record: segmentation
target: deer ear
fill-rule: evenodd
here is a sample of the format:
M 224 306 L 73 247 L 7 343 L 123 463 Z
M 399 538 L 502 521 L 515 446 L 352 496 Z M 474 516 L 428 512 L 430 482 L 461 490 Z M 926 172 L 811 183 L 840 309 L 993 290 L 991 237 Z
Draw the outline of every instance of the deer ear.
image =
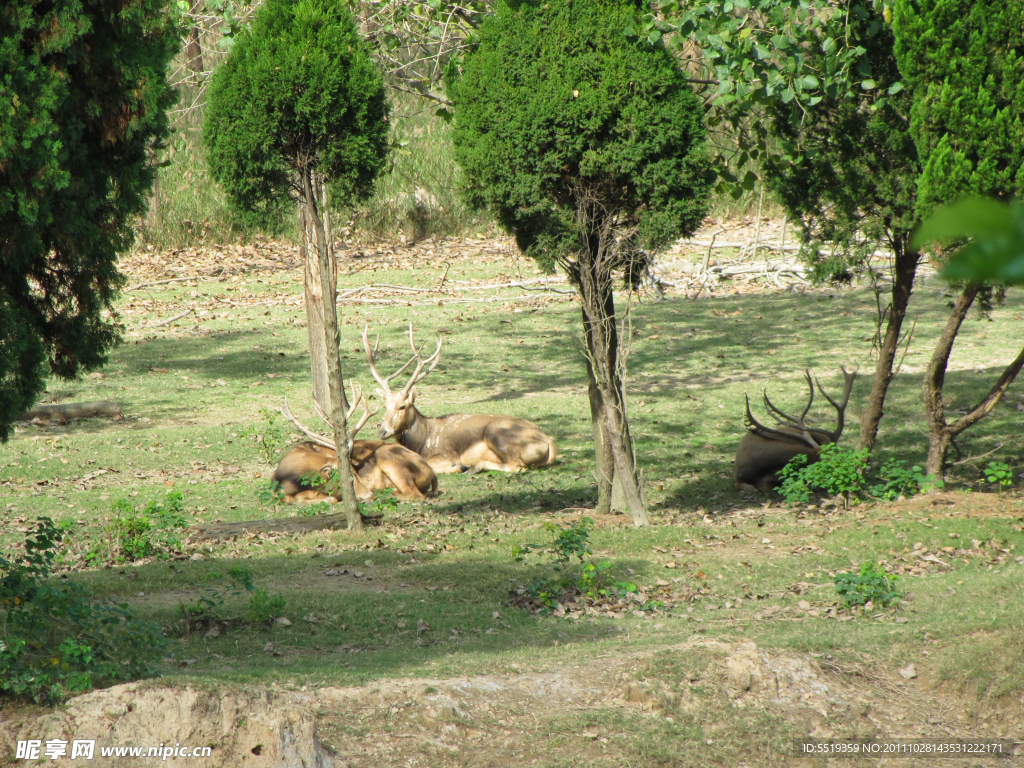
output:
M 408 396 L 408 403 L 411 405 L 414 401 L 416 397 L 417 392 L 415 387 L 410 389 Z
M 381 400 L 385 400 L 385 394 L 383 390 L 379 388 L 374 388 L 374 394 L 377 398 Z

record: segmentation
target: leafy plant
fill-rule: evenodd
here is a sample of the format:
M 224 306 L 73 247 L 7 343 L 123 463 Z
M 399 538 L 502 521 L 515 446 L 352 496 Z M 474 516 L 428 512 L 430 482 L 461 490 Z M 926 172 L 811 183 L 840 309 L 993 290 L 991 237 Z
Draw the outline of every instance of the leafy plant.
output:
M 175 489 L 167 492 L 163 502 L 152 500 L 141 512 L 127 499 L 118 499 L 110 505 L 114 516 L 103 528 L 104 537 L 95 544 L 86 556 L 87 562 L 101 561 L 113 564 L 131 562 L 153 556 L 166 559 L 171 555 L 183 551 L 181 532 L 188 528 L 189 522 L 183 511 L 183 494 Z
M 267 485 L 256 490 L 256 496 L 261 506 L 274 506 L 278 504 L 284 503 L 285 495 L 281 488 L 280 483 L 272 479 Z
M 997 484 L 1005 487 L 1013 484 L 1013 474 L 1008 464 L 999 462 L 991 461 L 984 470 L 985 478 L 988 483 Z
M 553 543 L 544 545 L 526 544 L 513 548 L 513 554 L 520 563 L 532 552 L 547 552 L 555 557 L 554 570 L 565 574 L 559 579 L 543 578 L 527 586 L 526 590 L 530 597 L 552 610 L 558 606 L 560 596 L 567 591 L 585 595 L 592 599 L 638 592 L 638 586 L 632 582 L 618 581 L 610 582 L 612 563 L 608 561 L 593 562 L 590 557 L 593 553 L 589 543 L 589 536 L 594 524 L 592 518 L 582 518 L 579 522 L 563 527 L 551 522 L 545 524 L 545 529 L 555 534 Z M 649 602 L 639 606 L 643 611 L 653 608 L 655 603 Z
M 922 467 L 915 465 L 908 468 L 904 460 L 890 459 L 883 464 L 878 474 L 878 479 L 882 481 L 870 487 L 870 494 L 876 498 L 887 501 L 892 501 L 901 497 L 908 498 L 930 489 L 943 487 L 944 483 L 931 474 L 925 475 Z
M 842 495 L 848 503 L 851 494 L 862 490 L 868 455 L 867 450 L 850 450 L 839 448 L 834 442 L 821 446 L 818 462 L 809 463 L 806 455 L 795 456 L 778 474 L 782 481 L 779 491 L 788 503 L 808 503 L 813 492 L 822 492 L 831 496 Z
M 360 502 L 361 513 L 365 515 L 380 516 L 385 516 L 393 513 L 397 510 L 398 500 L 392 488 L 375 489 L 372 498 L 369 502 Z
M 30 700 L 43 705 L 55 705 L 73 694 L 86 692 L 96 685 L 134 679 L 153 674 L 157 663 L 168 653 L 168 643 L 157 625 L 137 619 L 126 605 L 91 599 L 84 587 L 71 580 L 51 580 L 58 547 L 66 534 L 48 518 L 40 518 L 34 531 L 25 537 L 24 554 L 12 559 L 0 554 L 0 697 Z
M 847 607 L 871 605 L 881 607 L 886 607 L 897 602 L 904 596 L 898 585 L 899 577 L 894 574 L 888 574 L 878 563 L 866 562 L 861 565 L 859 573 L 842 572 L 835 576 L 834 583 L 842 604 Z
M 248 595 L 249 599 L 244 613 L 246 622 L 253 624 L 266 624 L 281 615 L 286 605 L 284 598 L 280 594 L 271 595 L 254 584 L 251 572 L 246 569 L 236 566 L 229 570 L 226 577 L 219 573 L 212 573 L 208 577 L 215 585 L 208 587 L 202 595 L 192 602 L 179 604 L 179 610 L 182 615 L 186 635 L 201 627 L 223 624 L 239 620 L 224 615 L 224 608 L 229 599 L 235 599 Z
M 262 458 L 270 464 L 276 461 L 287 441 L 287 434 L 278 422 L 276 413 L 263 406 L 261 412 L 262 420 L 252 424 L 240 433 L 240 437 L 252 440 L 255 444 L 257 450 Z

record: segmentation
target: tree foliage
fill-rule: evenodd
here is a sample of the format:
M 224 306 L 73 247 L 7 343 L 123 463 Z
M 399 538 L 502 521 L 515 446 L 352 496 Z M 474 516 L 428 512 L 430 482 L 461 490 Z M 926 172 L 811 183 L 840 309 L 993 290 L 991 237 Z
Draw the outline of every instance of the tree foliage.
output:
M 921 215 L 929 214 L 937 204 L 951 202 L 965 195 L 1019 196 L 1024 189 L 1024 4 L 987 0 L 895 0 L 893 20 L 899 66 L 914 100 L 909 124 L 922 161 L 918 205 Z
M 276 220 L 302 191 L 299 169 L 305 168 L 330 180 L 336 202 L 345 202 L 369 195 L 374 178 L 384 165 L 388 150 L 387 108 L 382 80 L 346 9 L 334 0 L 270 0 L 258 11 L 251 26 L 238 35 L 228 57 L 213 76 L 203 128 L 211 170 L 239 211 L 261 223 Z
M 175 98 L 166 81 L 167 66 L 178 45 L 177 31 L 162 0 L 140 0 L 128 4 L 111 0 L 57 0 L 49 3 L 15 0 L 0 5 L 0 264 L 0 439 L 8 439 L 11 420 L 28 407 L 43 387 L 47 361 L 52 374 L 67 378 L 102 364 L 119 335 L 111 307 L 121 279 L 116 267 L 118 254 L 128 248 L 133 240 L 132 219 L 145 209 L 145 196 L 155 176 L 150 154 L 168 134 L 166 112 Z
M 482 27 L 474 50 L 467 55 L 463 73 L 448 86 L 456 111 L 453 138 L 458 159 L 468 175 L 471 202 L 492 209 L 502 226 L 514 235 L 521 250 L 550 269 L 556 260 L 571 259 L 580 247 L 576 214 L 581 186 L 594 190 L 607 217 L 616 219 L 618 228 L 634 228 L 629 243 L 621 243 L 624 255 L 634 246 L 658 248 L 695 229 L 706 211 L 710 187 L 701 105 L 668 52 L 627 38 L 623 31 L 636 6 L 611 0 L 558 1 L 548 3 L 501 4 Z
M 874 251 L 879 241 L 886 241 L 895 251 L 902 248 L 916 222 L 916 183 L 919 170 L 917 150 L 907 125 L 911 107 L 909 92 L 901 88 L 888 92 L 901 81 L 893 50 L 894 38 L 882 15 L 873 10 L 869 1 L 850 4 L 849 15 L 822 26 L 823 35 L 831 39 L 840 34 L 848 35 L 849 44 L 863 51 L 861 62 L 871 73 L 875 88 L 823 97 L 812 106 L 776 99 L 765 105 L 771 128 L 779 138 L 784 153 L 764 156 L 762 166 L 769 186 L 776 192 L 791 219 L 803 227 L 807 239 L 824 240 L 840 245 L 827 259 L 820 259 L 815 248 L 811 259 L 821 277 L 846 276 L 849 260 Z M 805 64 L 812 69 L 827 68 L 829 56 L 818 48 L 807 51 Z

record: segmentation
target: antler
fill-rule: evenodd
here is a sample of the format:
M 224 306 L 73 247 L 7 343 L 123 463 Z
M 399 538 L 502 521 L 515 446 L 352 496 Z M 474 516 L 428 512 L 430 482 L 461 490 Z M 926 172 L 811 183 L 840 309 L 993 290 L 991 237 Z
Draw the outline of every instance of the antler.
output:
M 392 395 L 389 382 L 404 371 L 415 361 L 416 366 L 409 380 L 401 390 L 402 395 L 407 395 L 413 385 L 430 373 L 436 366 L 439 360 L 443 339 L 439 334 L 437 350 L 428 358 L 423 360 L 414 342 L 412 322 L 409 326 L 409 337 L 413 355 L 404 365 L 388 377 L 381 377 L 375 366 L 374 354 L 377 350 L 378 344 L 376 342 L 372 351 L 368 341 L 368 325 L 364 327 L 362 338 L 371 373 L 386 395 Z M 429 366 L 426 371 L 422 370 L 425 366 Z
M 821 393 L 837 411 L 837 428 L 833 433 L 826 430 L 820 430 L 830 436 L 833 442 L 837 442 L 842 433 L 844 426 L 845 411 L 852 391 L 852 387 L 858 371 L 856 367 L 852 372 L 847 372 L 844 366 L 840 366 L 844 376 L 844 387 L 840 405 L 825 392 L 817 378 L 815 381 L 818 389 Z
M 438 344 L 434 353 L 427 360 L 422 360 L 414 342 L 412 322 L 409 323 L 409 336 L 410 342 L 417 364 L 412 375 L 402 391 L 403 394 L 408 394 L 413 385 L 430 373 L 438 364 L 444 336 L 438 335 Z M 425 372 L 423 370 L 424 366 L 430 365 Z
M 809 388 L 809 399 L 803 411 L 798 419 L 788 415 L 776 407 L 770 400 L 767 394 L 767 390 L 764 390 L 763 396 L 766 407 L 774 419 L 781 424 L 788 422 L 794 426 L 803 430 L 805 429 L 804 420 L 813 403 L 814 397 L 814 388 L 810 372 L 805 369 L 805 375 Z
M 745 396 L 746 402 L 746 413 L 745 422 L 747 427 L 754 433 L 763 436 L 776 436 L 787 440 L 800 439 L 806 442 L 811 448 L 816 449 L 820 447 L 803 424 L 793 420 L 793 426 L 801 431 L 797 432 L 789 432 L 784 430 L 769 428 L 759 423 L 753 416 L 750 409 L 749 396 Z M 780 423 L 782 419 L 777 419 Z
M 298 430 L 312 441 L 317 444 L 332 450 L 336 450 L 335 442 L 329 438 L 318 434 L 306 427 L 291 413 L 287 400 L 287 395 L 284 399 L 284 404 L 280 411 L 285 418 L 295 426 Z
M 833 442 L 837 442 L 843 430 L 845 410 L 851 393 L 854 380 L 857 374 L 856 368 L 851 374 L 841 365 L 845 381 L 841 403 L 838 403 L 824 391 L 818 379 L 813 379 L 809 371 L 805 371 L 805 377 L 809 386 L 809 399 L 798 419 L 785 413 L 772 404 L 766 392 L 764 394 L 764 402 L 770 414 L 780 424 L 788 423 L 790 428 L 799 431 L 791 431 L 766 427 L 755 420 L 750 410 L 749 397 L 746 397 L 746 416 L 745 421 L 748 429 L 762 436 L 775 436 L 790 440 L 799 438 L 816 450 L 822 444 L 815 439 L 805 424 L 805 419 L 813 403 L 815 384 L 819 392 L 837 409 L 837 428 L 834 432 L 815 427 L 813 431 L 828 437 Z
M 380 376 L 375 366 L 374 354 L 376 353 L 379 343 L 379 334 L 377 337 L 373 350 L 370 349 L 368 338 L 368 325 L 366 325 L 362 334 L 362 338 L 365 352 L 367 357 L 371 373 L 373 377 L 388 396 L 392 394 L 389 384 L 390 380 L 394 378 L 405 370 L 417 358 L 414 356 L 394 373 L 385 378 Z
M 351 451 L 355 436 L 370 418 L 377 413 L 379 409 L 375 409 L 371 412 L 362 391 L 354 382 L 350 381 L 352 392 L 352 402 L 345 416 L 346 424 L 361 404 L 363 409 L 363 414 L 357 424 L 348 431 L 348 449 Z M 290 411 L 286 397 L 281 413 L 303 434 L 316 444 L 335 450 L 337 445 L 334 440 L 314 432 L 301 423 Z M 319 416 L 327 425 L 333 429 L 333 424 L 323 411 L 318 403 L 314 402 L 314 408 Z

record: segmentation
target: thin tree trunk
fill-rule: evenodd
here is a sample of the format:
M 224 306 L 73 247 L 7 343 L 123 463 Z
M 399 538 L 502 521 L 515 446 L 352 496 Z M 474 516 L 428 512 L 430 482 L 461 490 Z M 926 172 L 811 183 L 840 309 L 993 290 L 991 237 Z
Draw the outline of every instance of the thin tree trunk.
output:
M 313 223 L 308 218 L 307 206 L 301 205 L 300 222 L 304 234 L 301 248 L 304 267 L 304 293 L 307 321 L 307 330 L 309 347 L 312 390 L 313 397 L 324 413 L 330 413 L 333 409 L 328 378 L 327 351 L 324 316 L 324 293 L 320 278 L 319 255 L 313 245 L 314 237 L 305 235 L 314 231 Z
M 860 425 L 860 434 L 858 448 L 872 451 L 876 442 L 880 422 L 884 413 L 884 403 L 888 388 L 895 376 L 893 366 L 920 256 L 919 252 L 908 249 L 908 232 L 893 238 L 894 256 L 892 297 L 886 330 L 881 343 L 872 386 Z
M 587 254 L 582 254 L 579 266 L 579 286 L 590 369 L 599 398 L 598 407 L 603 425 L 603 435 L 606 447 L 599 455 L 599 463 L 610 451 L 613 468 L 613 496 L 615 481 L 620 483 L 624 502 L 636 526 L 647 525 L 649 522 L 639 486 L 626 413 L 624 392 L 618 366 L 618 333 L 610 271 L 600 268 L 600 253 L 594 254 L 595 247 Z
M 185 49 L 185 54 L 188 67 L 195 77 L 203 72 L 204 66 L 200 41 L 202 29 L 197 23 L 193 23 L 189 31 L 188 42 Z M 190 7 L 190 13 L 194 18 L 198 13 L 202 5 L 202 0 L 192 0 Z
M 597 482 L 598 496 L 595 507 L 595 514 L 609 514 L 612 509 L 612 494 L 614 467 L 610 444 L 605 435 L 603 412 L 603 401 L 600 390 L 594 376 L 589 354 L 585 355 L 589 382 L 588 389 L 595 454 L 595 478 Z
M 361 530 L 363 526 L 354 487 L 351 466 L 347 456 L 349 443 L 345 415 L 344 383 L 340 359 L 340 339 L 336 305 L 336 291 L 334 281 L 332 252 L 333 244 L 327 236 L 321 214 L 321 208 L 326 214 L 326 206 L 318 206 L 316 192 L 320 193 L 321 201 L 325 201 L 326 193 L 317 180 L 311 179 L 311 171 L 303 168 L 302 173 L 307 221 L 311 224 L 315 232 L 319 276 L 323 299 L 322 308 L 331 407 L 330 411 L 338 457 L 338 470 L 342 508 L 351 530 Z
M 954 436 L 946 424 L 942 396 L 946 371 L 952 348 L 959 330 L 980 289 L 979 285 L 966 285 L 958 296 L 929 363 L 924 379 L 924 400 L 925 412 L 929 430 L 929 449 L 925 471 L 939 479 L 944 479 L 945 459 L 947 451 Z

